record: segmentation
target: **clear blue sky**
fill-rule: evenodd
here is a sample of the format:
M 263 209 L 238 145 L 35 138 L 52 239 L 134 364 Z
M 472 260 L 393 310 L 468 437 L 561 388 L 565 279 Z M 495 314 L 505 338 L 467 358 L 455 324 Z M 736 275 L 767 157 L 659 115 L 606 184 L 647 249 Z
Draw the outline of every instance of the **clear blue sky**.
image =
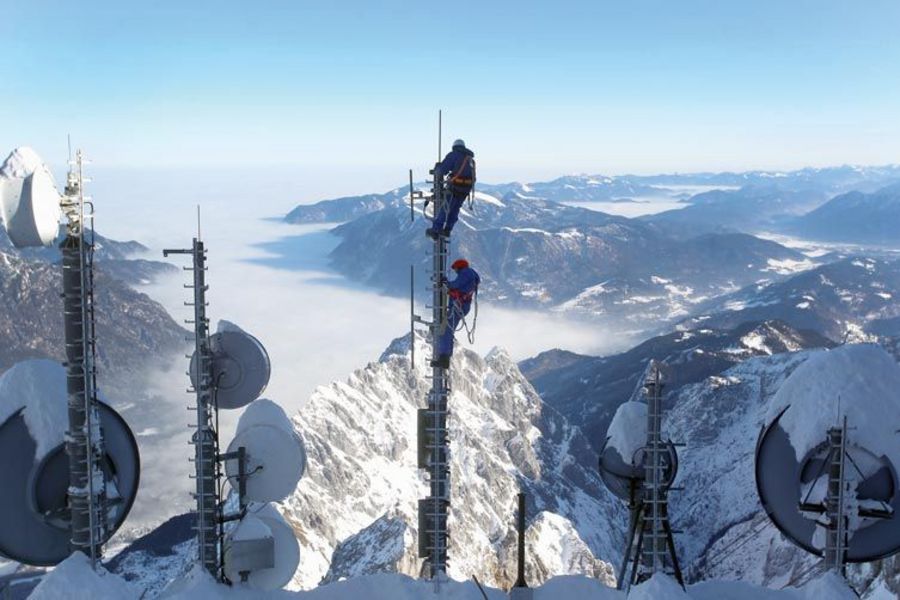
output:
M 3 73 L 0 83 L 0 147 L 30 143 L 52 161 L 62 158 L 67 131 L 100 163 L 111 165 L 295 165 L 366 170 L 428 164 L 435 154 L 435 114 L 443 107 L 446 137 L 464 137 L 477 152 L 483 179 L 530 179 L 568 172 L 608 173 L 900 162 L 900 1 L 659 1 L 425 2 L 227 1 L 129 2 L 8 0 L 0 22 Z

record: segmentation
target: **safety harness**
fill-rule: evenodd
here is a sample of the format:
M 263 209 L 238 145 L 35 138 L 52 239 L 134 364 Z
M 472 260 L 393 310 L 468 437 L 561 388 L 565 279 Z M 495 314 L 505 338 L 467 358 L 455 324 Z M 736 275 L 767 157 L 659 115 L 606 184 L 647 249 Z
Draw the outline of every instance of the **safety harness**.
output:
M 449 180 L 452 185 L 460 187 L 470 187 L 475 183 L 474 172 L 474 161 L 473 164 L 473 177 L 466 178 L 461 176 L 469 162 L 470 156 L 466 154 L 460 166 L 455 173 L 451 176 Z
M 473 345 L 475 338 L 475 332 L 477 324 L 478 306 L 477 294 L 478 290 L 477 285 L 474 290 L 465 293 L 451 288 L 448 292 L 449 297 L 457 302 L 450 302 L 451 310 L 456 311 L 459 318 L 455 331 L 456 332 L 460 331 L 464 328 L 466 332 L 469 343 Z M 466 320 L 466 316 L 462 311 L 462 305 L 468 302 L 474 302 L 474 308 L 473 315 L 472 326 L 470 329 Z

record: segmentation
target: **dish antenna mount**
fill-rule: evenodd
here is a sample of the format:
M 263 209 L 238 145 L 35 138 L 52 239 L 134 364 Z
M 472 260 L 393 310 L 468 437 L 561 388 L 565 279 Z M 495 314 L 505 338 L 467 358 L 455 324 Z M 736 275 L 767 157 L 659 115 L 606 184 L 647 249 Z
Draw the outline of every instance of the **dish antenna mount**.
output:
M 25 443 L 11 446 L 11 453 L 6 453 L 10 473 L 0 497 L 0 502 L 12 512 L 20 509 L 20 518 L 10 522 L 9 531 L 17 532 L 1 545 L 4 555 L 33 564 L 50 565 L 60 562 L 72 551 L 82 551 L 95 566 L 103 545 L 123 522 L 136 496 L 140 461 L 131 431 L 115 411 L 99 402 L 97 383 L 94 288 L 94 251 L 93 203 L 84 193 L 86 159 L 80 149 L 70 162 L 64 194 L 59 196 L 48 169 L 30 148 L 19 148 L 9 156 L 0 171 L 0 219 L 16 248 L 49 245 L 58 236 L 60 212 L 66 216 L 65 238 L 61 241 L 68 429 L 64 440 L 45 457 L 36 456 L 36 446 Z M 22 437 L 24 422 L 19 411 L 0 426 L 0 446 Z M 27 506 L 6 496 L 22 494 L 21 477 L 28 477 Z M 107 449 L 106 436 L 115 441 Z M 33 520 L 44 520 L 43 526 Z M 55 410 L 52 402 L 47 410 Z
M 630 513 L 629 533 L 617 584 L 618 589 L 627 589 L 650 578 L 657 571 L 674 576 L 683 587 L 683 579 L 675 548 L 668 508 L 668 496 L 677 475 L 678 463 L 676 444 L 662 438 L 663 400 L 664 381 L 662 375 L 663 365 L 651 360 L 643 385 L 646 402 L 630 401 L 620 406 L 610 426 L 611 434 L 600 456 L 599 467 L 601 477 L 611 492 L 627 503 Z
M 299 547 L 290 526 L 268 502 L 284 500 L 295 488 L 306 469 L 306 453 L 301 439 L 280 407 L 269 400 L 257 399 L 267 386 L 270 375 L 270 360 L 262 344 L 254 337 L 232 324 L 221 321 L 218 332 L 210 334 L 207 314 L 206 249 L 203 241 L 195 237 L 191 249 L 165 249 L 163 255 L 182 254 L 191 255 L 192 283 L 185 287 L 192 288 L 194 317 L 186 322 L 194 326 L 194 349 L 188 373 L 196 399 L 196 421 L 191 442 L 194 446 L 195 483 L 198 547 L 198 560 L 204 569 L 221 582 L 243 583 L 255 589 L 270 590 L 280 588 L 290 581 L 299 563 Z M 220 453 L 218 410 L 246 407 L 239 421 L 236 436 L 225 453 Z M 238 509 L 228 514 L 221 492 L 224 477 L 237 486 Z

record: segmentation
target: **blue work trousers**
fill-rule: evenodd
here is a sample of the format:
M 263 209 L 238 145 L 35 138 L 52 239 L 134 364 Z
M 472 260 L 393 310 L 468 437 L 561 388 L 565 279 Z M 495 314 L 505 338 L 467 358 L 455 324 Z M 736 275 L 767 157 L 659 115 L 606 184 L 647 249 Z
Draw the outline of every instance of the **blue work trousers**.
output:
M 457 222 L 459 217 L 459 213 L 463 204 L 468 196 L 468 191 L 465 191 L 461 196 L 456 193 L 451 193 L 434 218 L 432 229 L 436 232 L 440 232 L 442 229 L 449 233 Z
M 461 303 L 456 300 L 450 299 L 449 303 L 447 324 L 446 328 L 439 338 L 438 343 L 438 351 L 439 355 L 452 355 L 454 344 L 454 332 L 458 324 L 469 311 L 471 307 L 471 302 Z

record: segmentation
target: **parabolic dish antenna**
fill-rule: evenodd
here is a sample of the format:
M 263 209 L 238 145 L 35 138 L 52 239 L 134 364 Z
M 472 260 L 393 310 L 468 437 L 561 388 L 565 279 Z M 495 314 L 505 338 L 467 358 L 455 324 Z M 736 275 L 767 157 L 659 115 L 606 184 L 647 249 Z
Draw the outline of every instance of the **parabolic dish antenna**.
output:
M 216 391 L 216 401 L 219 409 L 234 409 L 243 407 L 259 397 L 267 385 L 270 377 L 270 362 L 267 352 L 259 341 L 251 335 L 237 328 L 217 332 L 210 336 L 210 347 L 212 354 L 212 382 Z M 190 370 L 192 384 L 196 387 L 198 383 L 196 375 L 197 360 L 196 353 L 191 357 Z
M 224 557 L 226 577 L 234 583 L 242 582 L 241 571 L 249 571 L 245 584 L 256 589 L 269 591 L 279 589 L 290 582 L 299 564 L 300 558 L 299 545 L 292 529 L 282 516 L 269 504 L 263 505 L 251 505 L 247 514 L 225 541 Z M 246 554 L 238 551 L 239 545 L 234 543 L 266 539 L 271 538 L 274 543 L 274 559 L 271 567 L 248 569 L 245 560 Z
M 244 447 L 246 452 L 246 499 L 255 502 L 267 502 L 283 500 L 294 491 L 306 468 L 306 453 L 304 445 L 282 408 L 268 399 L 260 399 L 250 405 L 242 415 L 237 425 L 235 437 L 228 447 L 228 453 L 237 452 L 238 448 Z M 237 481 L 239 466 L 237 459 L 225 461 L 225 469 L 230 481 Z
M 59 235 L 59 222 L 61 214 L 60 197 L 50 172 L 31 149 L 16 149 L 6 160 L 0 170 L 0 219 L 14 245 L 18 248 L 50 245 Z
M 647 440 L 647 403 L 630 400 L 620 405 L 608 429 L 608 439 L 599 457 L 599 471 L 602 479 L 609 490 L 617 497 L 626 502 L 638 501 L 642 483 L 646 476 L 644 446 Z M 669 488 L 677 477 L 678 461 L 675 446 L 670 440 L 665 443 L 668 452 L 662 457 L 666 467 L 664 489 Z
M 872 345 L 846 345 L 813 355 L 787 378 L 775 396 L 768 424 L 762 431 L 757 443 L 755 471 L 757 490 L 762 504 L 773 523 L 788 539 L 809 552 L 822 556 L 825 551 L 825 537 L 820 526 L 828 477 L 828 430 L 846 416 L 849 425 L 845 456 L 847 535 L 846 562 L 869 562 L 900 552 L 900 496 L 896 469 L 898 440 L 895 431 L 900 420 L 896 396 L 900 380 L 900 368 L 892 357 L 879 347 Z
M 32 437 L 21 408 L 0 425 L 0 470 L 0 514 L 4 515 L 0 527 L 0 554 L 18 562 L 39 566 L 56 565 L 70 555 L 71 536 L 68 525 L 67 492 L 69 484 L 68 456 L 62 439 L 43 457 L 37 457 L 38 444 Z M 140 462 L 136 441 L 128 425 L 112 408 L 101 402 L 98 407 L 104 438 L 106 455 L 101 467 L 106 470 L 111 519 L 110 536 L 124 522 L 136 497 L 139 480 Z

